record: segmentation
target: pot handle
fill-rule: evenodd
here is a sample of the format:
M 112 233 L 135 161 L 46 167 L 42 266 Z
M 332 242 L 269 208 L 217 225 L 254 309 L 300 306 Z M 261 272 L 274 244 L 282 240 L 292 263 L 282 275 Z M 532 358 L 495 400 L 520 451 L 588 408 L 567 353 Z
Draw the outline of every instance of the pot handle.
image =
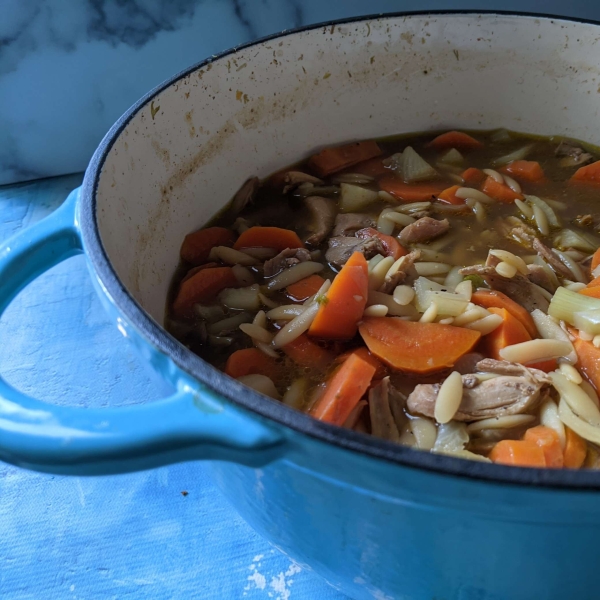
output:
M 280 456 L 284 446 L 283 436 L 272 428 L 220 399 L 217 395 L 181 372 L 174 395 L 159 401 L 126 407 L 97 409 L 51 405 L 23 394 L 0 378 L 0 459 L 19 466 L 49 473 L 76 475 L 114 474 L 156 467 L 176 462 L 199 459 L 229 460 L 252 466 L 261 466 Z M 29 282 L 64 259 L 83 252 L 77 219 L 77 203 L 80 192 L 76 188 L 62 206 L 48 217 L 5 242 L 0 248 L 0 316 L 15 297 Z

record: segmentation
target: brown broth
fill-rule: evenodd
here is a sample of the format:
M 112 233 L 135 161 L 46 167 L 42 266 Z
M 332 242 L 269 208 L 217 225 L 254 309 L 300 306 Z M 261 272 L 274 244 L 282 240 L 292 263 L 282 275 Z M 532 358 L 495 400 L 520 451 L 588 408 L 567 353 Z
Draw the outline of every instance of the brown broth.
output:
M 597 246 L 600 238 L 594 227 L 581 227 L 576 219 L 581 215 L 598 214 L 600 186 L 568 183 L 569 179 L 579 167 L 561 167 L 561 159 L 554 154 L 561 138 L 536 136 L 509 132 L 506 140 L 496 141 L 498 132 L 468 132 L 484 143 L 483 149 L 462 153 L 465 162 L 455 167 L 441 164 L 439 159 L 446 151 L 438 152 L 426 144 L 438 134 L 431 132 L 398 136 L 377 140 L 386 158 L 410 145 L 443 176 L 441 180 L 448 187 L 458 184 L 455 178 L 468 167 L 492 168 L 495 159 L 531 144 L 526 160 L 539 162 L 547 178 L 542 184 L 519 180 L 523 193 L 555 201 L 555 210 L 563 226 L 586 236 Z M 445 256 L 452 265 L 465 266 L 484 263 L 491 248 L 505 249 L 522 256 L 530 253 L 515 241 L 506 238 L 497 227 L 500 220 L 516 216 L 534 228 L 534 223 L 524 218 L 516 205 L 497 202 L 484 207 L 487 214 L 485 223 L 478 222 L 473 213 L 455 214 L 447 211 L 448 205 L 434 204 L 431 216 L 438 219 L 447 218 L 450 223 L 449 233 L 425 246 Z M 250 225 L 275 226 L 294 230 L 302 240 L 311 232 L 309 214 L 298 191 L 283 195 L 282 174 L 292 169 L 310 172 L 305 160 L 270 176 L 262 182 L 253 203 L 236 216 L 225 210 L 206 226 L 222 226 L 231 228 L 236 218 L 245 219 Z M 167 309 L 166 328 L 191 350 L 218 368 L 223 370 L 228 356 L 237 349 L 253 347 L 251 339 L 237 328 L 221 336 L 222 340 L 207 340 L 204 328 L 208 325 L 199 317 L 187 320 L 177 319 Z M 280 376 L 275 383 L 281 395 L 293 380 L 303 376 L 309 382 L 304 409 L 310 402 L 312 390 L 325 380 L 333 367 L 320 371 L 301 367 L 282 355 Z M 417 377 L 396 373 L 393 382 L 407 393 L 418 383 L 442 380 L 448 372 L 442 372 L 426 377 Z M 346 343 L 319 341 L 320 345 L 338 354 L 363 344 L 359 336 Z M 173 279 L 167 306 L 172 304 L 182 279 L 191 267 L 182 262 Z M 320 246 L 311 250 L 320 250 L 325 269 L 320 275 L 329 279 L 335 278 L 336 269 L 325 263 L 326 238 Z M 389 202 L 379 201 L 360 211 L 376 218 Z M 291 304 L 284 290 L 268 296 L 276 304 Z M 551 248 L 560 229 L 553 229 L 548 236 L 536 235 Z M 577 143 L 597 160 L 600 156 L 599 150 L 584 143 Z M 472 448 L 482 452 L 490 446 L 480 440 Z M 325 179 L 325 186 L 330 188 L 339 172 Z M 223 318 L 237 314 L 242 311 L 224 309 Z M 255 270 L 256 281 L 260 284 L 266 282 L 260 272 Z M 376 190 L 380 189 L 376 181 L 361 186 Z M 325 190 L 329 197 L 337 199 L 340 193 Z M 349 167 L 340 173 L 354 173 L 357 167 Z M 518 437 L 518 430 L 509 433 L 504 437 Z

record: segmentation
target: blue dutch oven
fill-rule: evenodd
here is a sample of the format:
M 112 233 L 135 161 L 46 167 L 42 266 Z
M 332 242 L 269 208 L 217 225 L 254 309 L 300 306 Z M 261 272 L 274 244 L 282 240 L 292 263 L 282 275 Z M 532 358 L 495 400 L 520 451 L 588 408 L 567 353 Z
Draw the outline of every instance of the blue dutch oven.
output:
M 490 129 L 497 127 L 580 138 L 599 145 L 600 27 L 593 23 L 537 16 L 482 13 L 435 13 L 375 17 L 320 25 L 271 37 L 209 59 L 172 78 L 138 102 L 109 131 L 91 161 L 83 183 L 54 214 L 6 243 L 0 255 L 0 294 L 2 311 L 29 281 L 71 255 L 84 252 L 97 293 L 122 333 L 133 342 L 147 362 L 177 389 L 171 397 L 145 405 L 111 409 L 56 407 L 24 395 L 0 380 L 0 459 L 26 468 L 59 474 L 94 475 L 146 469 L 179 461 L 209 459 L 218 485 L 244 518 L 279 549 L 353 598 L 491 600 L 597 598 L 597 545 L 600 538 L 600 473 L 511 468 L 425 453 L 322 423 L 242 386 L 193 354 L 162 329 L 167 288 L 178 261 L 178 247 L 185 234 L 203 225 L 225 205 L 248 175 L 265 176 L 318 148 L 350 140 L 445 127 Z

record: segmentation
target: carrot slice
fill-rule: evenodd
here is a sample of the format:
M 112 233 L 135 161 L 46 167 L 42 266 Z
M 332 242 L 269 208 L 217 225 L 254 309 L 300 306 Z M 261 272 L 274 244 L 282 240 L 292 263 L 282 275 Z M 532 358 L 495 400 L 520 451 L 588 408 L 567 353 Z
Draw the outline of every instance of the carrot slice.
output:
M 566 438 L 566 442 L 564 450 L 564 467 L 576 469 L 580 468 L 584 463 L 587 453 L 587 444 L 584 439 L 568 427 L 565 427 Z
M 592 286 L 594 287 L 587 287 L 580 290 L 579 289 L 579 293 L 586 296 L 600 299 L 600 287 L 596 286 Z
M 191 310 L 194 304 L 206 302 L 215 298 L 217 294 L 226 288 L 238 287 L 238 282 L 230 267 L 215 267 L 201 270 L 182 282 L 179 289 L 173 305 L 173 311 L 176 316 L 187 317 L 191 316 Z
M 477 290 L 472 295 L 471 300 L 473 303 L 488 309 L 491 307 L 504 308 L 521 322 L 531 337 L 536 338 L 538 334 L 534 321 L 528 311 L 506 295 L 498 291 L 492 290 Z
M 202 265 L 194 267 L 188 271 L 180 283 L 182 283 L 190 278 L 198 272 L 204 269 L 216 268 L 222 266 L 218 263 L 214 262 L 209 262 L 211 263 L 206 263 Z
M 507 203 L 514 203 L 515 199 L 523 200 L 524 199 L 523 195 L 515 192 L 505 184 L 497 182 L 494 178 L 488 176 L 485 181 L 482 191 L 489 196 L 502 202 Z
M 273 380 L 277 378 L 279 367 L 275 360 L 256 348 L 248 348 L 235 351 L 228 358 L 225 368 L 225 373 L 230 376 L 236 379 L 240 377 L 252 374 L 258 374 L 267 376 Z
M 536 369 L 546 372 L 544 373 L 549 373 L 556 370 L 558 367 L 558 363 L 556 359 L 550 359 L 535 363 L 530 363 L 526 366 L 529 368 Z
M 352 354 L 333 375 L 326 385 L 325 391 L 310 411 L 311 415 L 317 419 L 338 425 L 342 425 L 356 406 L 368 388 L 376 369 L 356 354 Z
M 358 163 L 360 163 L 382 154 L 381 150 L 375 141 L 370 140 L 366 141 L 357 142 L 341 146 L 325 148 L 319 153 L 311 157 L 308 162 L 309 166 L 320 176 L 323 177 Z
M 229 229 L 222 227 L 211 227 L 199 230 L 189 234 L 185 237 L 180 250 L 180 255 L 183 260 L 193 265 L 200 265 L 208 260 L 211 249 L 216 246 L 228 246 L 232 245 L 235 239 L 234 233 Z
M 296 302 L 303 302 L 318 292 L 325 280 L 325 279 L 317 274 L 313 274 L 293 284 L 289 285 L 286 289 L 287 294 Z
M 378 177 L 390 173 L 389 169 L 383 164 L 383 159 L 379 157 L 373 158 L 349 167 L 348 170 L 354 173 L 358 173 L 374 177 Z
M 600 349 L 595 347 L 591 341 L 585 341 L 578 337 L 576 337 L 573 343 L 578 359 L 578 367 L 588 380 L 592 384 L 596 390 L 600 390 Z
M 373 228 L 363 228 L 355 233 L 355 236 L 362 239 L 373 237 L 378 237 L 381 241 L 386 251 L 386 256 L 390 256 L 396 260 L 401 257 L 406 255 L 408 252 L 398 241 L 394 236 L 383 234 Z
M 524 440 L 502 440 L 493 447 L 489 457 L 492 461 L 496 463 L 515 466 L 530 467 L 546 467 L 545 457 L 542 448 L 532 441 Z
M 470 167 L 465 170 L 461 175 L 467 184 L 474 186 L 478 185 L 486 179 L 486 175 L 478 168 Z
M 553 468 L 562 468 L 564 463 L 563 453 L 558 434 L 555 430 L 545 426 L 539 425 L 527 430 L 523 438 L 526 441 L 531 441 L 541 448 L 544 454 L 546 467 Z
M 315 337 L 343 340 L 350 339 L 356 334 L 358 323 L 362 317 L 368 296 L 368 266 L 365 257 L 360 252 L 354 252 L 333 281 L 326 295 L 326 301 L 322 303 L 309 329 L 309 334 Z
M 463 186 L 455 185 L 442 191 L 438 196 L 438 200 L 440 200 L 447 203 L 456 205 L 465 204 L 465 200 L 456 196 L 455 194 L 458 189 Z
M 382 190 L 387 192 L 399 200 L 407 202 L 412 202 L 434 200 L 446 187 L 442 184 L 431 183 L 411 184 L 404 183 L 401 179 L 394 176 L 388 176 L 379 180 L 379 185 Z
M 264 227 L 256 226 L 248 229 L 242 233 L 234 245 L 235 249 L 254 247 L 260 247 L 273 248 L 279 252 L 288 248 L 304 248 L 304 244 L 295 232 L 291 230 L 277 227 Z
M 369 351 L 366 347 L 362 346 L 338 356 L 335 360 L 336 365 L 337 364 L 344 362 L 350 355 L 355 354 L 376 368 L 376 370 L 373 378 L 376 380 L 384 378 L 388 374 L 387 367 L 383 364 L 372 354 Z
M 593 256 L 592 255 L 591 265 L 590 267 L 592 271 L 597 267 L 600 265 L 600 248 L 598 248 L 595 252 Z
M 459 150 L 473 150 L 483 148 L 484 144 L 471 136 L 463 132 L 455 131 L 450 131 L 438 136 L 426 145 L 437 150 L 441 150 L 451 148 L 455 148 Z
M 284 353 L 300 366 L 321 370 L 325 370 L 335 360 L 335 355 L 331 352 L 323 348 L 309 338 L 305 333 L 298 337 L 298 338 L 282 347 Z
M 517 179 L 535 183 L 541 182 L 545 180 L 545 174 L 540 164 L 536 161 L 520 160 L 513 161 L 499 170 L 502 172 L 513 176 Z
M 490 333 L 482 338 L 482 346 L 485 352 L 488 356 L 497 360 L 502 360 L 500 354 L 500 350 L 510 345 L 532 340 L 530 335 L 522 323 L 512 314 L 506 308 L 488 307 L 489 312 L 501 316 L 503 320 L 502 324 Z
M 570 180 L 575 181 L 593 183 L 600 183 L 600 161 L 597 161 L 588 165 L 580 167 L 573 175 Z
M 460 357 L 468 352 L 475 346 L 481 335 L 478 331 L 436 323 L 425 323 L 405 321 L 396 318 L 380 317 L 368 317 L 359 325 L 359 332 L 371 352 L 383 362 L 396 369 L 413 373 L 429 373 L 453 366 Z

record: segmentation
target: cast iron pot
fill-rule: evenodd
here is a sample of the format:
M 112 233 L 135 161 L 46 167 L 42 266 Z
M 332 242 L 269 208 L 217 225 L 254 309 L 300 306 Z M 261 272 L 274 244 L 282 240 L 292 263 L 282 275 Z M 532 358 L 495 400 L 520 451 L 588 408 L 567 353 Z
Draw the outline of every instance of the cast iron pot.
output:
M 510 468 L 424 453 L 322 423 L 240 385 L 187 350 L 162 328 L 167 291 L 184 235 L 208 222 L 249 175 L 265 176 L 326 145 L 404 132 L 451 128 L 506 128 L 543 134 L 567 135 L 600 145 L 600 27 L 593 23 L 527 15 L 439 13 L 374 17 L 316 26 L 279 35 L 216 56 L 172 78 L 134 105 L 105 136 L 87 169 L 84 182 L 53 215 L 6 243 L 0 255 L 0 311 L 30 280 L 68 256 L 84 252 L 97 292 L 120 331 L 135 344 L 146 361 L 177 389 L 172 397 L 146 405 L 102 410 L 50 406 L 0 382 L 0 459 L 23 467 L 53 473 L 89 475 L 146 469 L 178 461 L 210 459 L 218 485 L 243 517 L 275 546 L 353 598 L 512 600 L 538 598 L 597 598 L 597 549 L 600 538 L 600 473 Z

